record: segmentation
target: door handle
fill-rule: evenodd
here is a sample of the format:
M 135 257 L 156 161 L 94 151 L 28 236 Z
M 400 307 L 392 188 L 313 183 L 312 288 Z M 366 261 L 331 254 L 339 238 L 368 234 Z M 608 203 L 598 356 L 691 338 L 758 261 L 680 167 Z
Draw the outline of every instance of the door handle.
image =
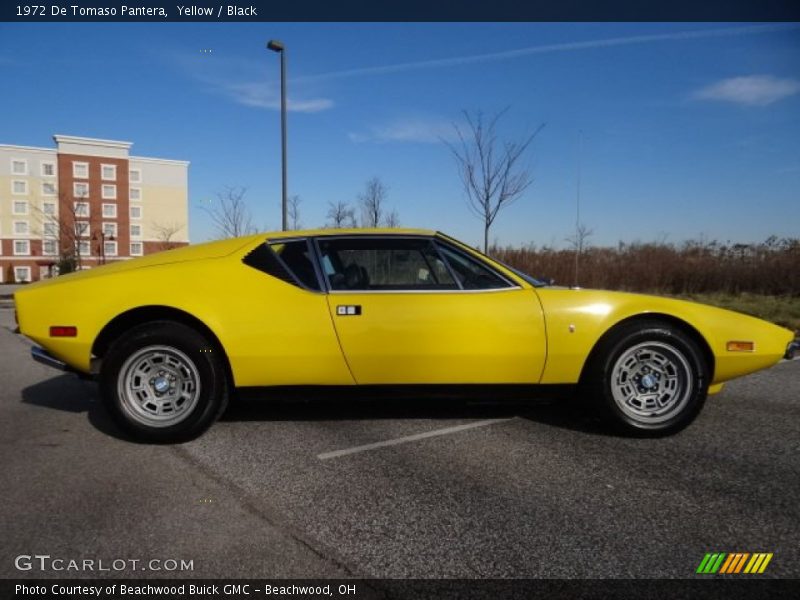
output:
M 356 316 L 361 315 L 361 305 L 337 305 L 336 310 L 337 316 Z

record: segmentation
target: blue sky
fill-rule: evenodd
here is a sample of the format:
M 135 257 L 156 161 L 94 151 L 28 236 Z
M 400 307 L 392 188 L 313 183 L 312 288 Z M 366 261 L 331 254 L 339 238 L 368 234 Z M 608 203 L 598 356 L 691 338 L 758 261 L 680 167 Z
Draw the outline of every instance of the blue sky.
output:
M 526 159 L 536 180 L 524 197 L 499 215 L 491 236 L 503 244 L 562 245 L 574 226 L 579 131 L 583 132 L 581 193 L 583 221 L 595 231 L 589 243 L 601 245 L 638 240 L 704 238 L 756 242 L 771 234 L 800 237 L 800 28 L 796 25 L 611 23 L 555 24 L 198 24 L 4 24 L 0 24 L 0 73 L 5 84 L 0 99 L 0 142 L 50 147 L 53 133 L 130 140 L 134 154 L 190 160 L 190 233 L 194 243 L 213 237 L 212 227 L 200 206 L 226 185 L 245 186 L 255 221 L 262 229 L 280 228 L 279 58 L 263 48 L 267 39 L 280 38 L 288 48 L 290 96 L 289 135 L 289 189 L 302 197 L 301 212 L 304 226 L 323 225 L 329 202 L 354 201 L 368 178 L 379 176 L 389 188 L 389 204 L 398 211 L 402 225 L 440 229 L 476 245 L 482 238 L 481 224 L 467 209 L 454 163 L 441 139 L 450 137 L 463 109 L 493 112 L 510 107 L 499 128 L 510 140 L 545 124 Z

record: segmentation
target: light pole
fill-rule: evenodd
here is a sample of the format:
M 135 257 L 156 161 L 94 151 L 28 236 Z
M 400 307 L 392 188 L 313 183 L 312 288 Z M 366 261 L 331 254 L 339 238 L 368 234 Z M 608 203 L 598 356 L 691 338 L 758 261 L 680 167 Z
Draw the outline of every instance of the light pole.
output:
M 100 230 L 93 235 L 92 238 L 94 240 L 100 239 L 99 255 L 100 253 L 100 264 L 102 265 L 106 264 L 105 243 L 107 241 L 116 241 L 116 238 L 112 235 L 106 235 L 104 231 Z
M 270 40 L 267 44 L 267 49 L 276 52 L 280 54 L 281 92 L 281 129 L 282 163 L 282 231 L 288 230 L 287 215 L 287 118 L 286 95 L 286 52 L 284 44 L 277 40 Z

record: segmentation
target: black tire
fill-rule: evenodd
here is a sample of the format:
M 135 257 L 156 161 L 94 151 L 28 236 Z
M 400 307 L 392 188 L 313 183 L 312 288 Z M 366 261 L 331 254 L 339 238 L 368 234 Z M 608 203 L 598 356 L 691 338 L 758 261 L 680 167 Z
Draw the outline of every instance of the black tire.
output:
M 697 417 L 706 400 L 709 383 L 709 368 L 698 345 L 691 337 L 675 326 L 656 320 L 640 321 L 622 325 L 603 340 L 593 354 L 583 378 L 581 388 L 601 415 L 621 434 L 636 437 L 660 437 L 673 434 L 685 428 Z
M 99 381 L 102 400 L 109 413 L 120 427 L 135 438 L 143 441 L 169 443 L 186 441 L 195 438 L 213 424 L 225 410 L 229 397 L 229 384 L 224 359 L 215 345 L 202 334 L 188 326 L 173 321 L 157 321 L 135 327 L 113 343 L 103 359 Z

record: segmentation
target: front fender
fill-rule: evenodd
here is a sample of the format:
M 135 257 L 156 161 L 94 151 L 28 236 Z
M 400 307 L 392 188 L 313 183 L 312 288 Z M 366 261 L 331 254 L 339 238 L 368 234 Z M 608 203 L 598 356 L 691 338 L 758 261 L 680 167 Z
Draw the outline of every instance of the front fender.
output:
M 693 302 L 647 295 L 591 290 L 556 288 L 538 288 L 537 292 L 544 308 L 548 339 L 548 356 L 541 383 L 577 383 L 586 361 L 592 350 L 604 334 L 623 321 L 635 317 L 667 315 L 684 323 L 696 331 L 705 341 L 714 359 L 714 374 L 711 384 L 718 384 L 739 376 L 772 366 L 780 360 L 793 336 L 792 332 L 768 322 L 746 315 Z M 727 346 L 728 341 L 754 341 L 755 347 L 753 352 L 729 352 Z

